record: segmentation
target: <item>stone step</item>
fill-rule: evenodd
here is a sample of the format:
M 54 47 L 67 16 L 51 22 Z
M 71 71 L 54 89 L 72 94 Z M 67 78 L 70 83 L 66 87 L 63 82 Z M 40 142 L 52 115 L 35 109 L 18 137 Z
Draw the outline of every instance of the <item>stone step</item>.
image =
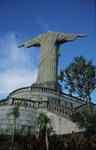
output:
M 59 108 L 59 111 L 58 109 L 54 109 L 48 108 L 48 110 L 57 114 L 58 112 L 58 115 L 62 115 L 63 117 L 68 118 L 69 118 L 69 117 L 72 113 L 72 112 L 64 110 L 64 108 L 61 112 Z M 67 117 L 65 117 L 65 116 L 66 116 Z
M 73 113 L 77 113 L 79 111 L 74 109 L 70 108 L 61 104 L 53 103 L 52 102 L 49 102 L 48 106 L 49 105 L 49 108 L 48 108 L 49 110 L 59 115 L 62 115 L 64 117 L 66 116 L 66 118 L 69 118 L 72 119 L 71 117 Z M 86 115 L 81 113 L 81 115 Z M 80 113 L 80 112 L 79 113 Z
M 65 112 L 71 112 L 72 111 L 73 113 L 73 110 L 60 104 L 56 105 L 58 104 L 55 105 L 55 102 L 53 106 L 50 102 L 49 105 L 49 106 L 54 109 L 61 110 L 65 110 Z
M 64 114 L 54 110 L 48 109 L 48 111 L 49 111 L 60 116 L 70 120 L 70 119 L 69 115 L 64 113 Z

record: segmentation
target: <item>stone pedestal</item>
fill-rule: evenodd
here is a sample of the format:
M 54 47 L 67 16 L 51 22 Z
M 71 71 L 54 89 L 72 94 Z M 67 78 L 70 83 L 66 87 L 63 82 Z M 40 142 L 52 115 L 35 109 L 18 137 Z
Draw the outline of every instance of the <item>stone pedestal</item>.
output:
M 83 102 L 78 99 L 74 98 L 76 97 L 71 97 L 59 91 L 52 89 L 43 87 L 29 86 L 31 87 L 26 87 L 19 89 L 16 90 L 9 94 L 9 96 L 5 99 L 0 101 L 0 130 L 5 131 L 13 126 L 14 118 L 12 117 L 8 118 L 8 113 L 10 112 L 17 102 L 21 102 L 21 100 L 23 100 L 22 104 L 20 107 L 20 116 L 16 121 L 16 128 L 20 130 L 23 128 L 25 133 L 31 132 L 29 133 L 34 133 L 36 129 L 36 121 L 38 116 L 40 112 L 44 112 L 51 120 L 52 125 L 57 134 L 63 134 L 72 133 L 72 131 L 79 132 L 85 130 L 83 129 L 79 129 L 79 127 L 77 124 L 73 123 L 70 117 L 70 116 L 75 110 L 75 108 L 80 106 L 80 110 L 83 103 Z
M 62 92 L 62 88 L 60 84 L 57 82 L 45 82 L 43 83 L 36 83 L 32 84 L 32 87 L 40 87 L 43 88 L 41 87 L 46 88 L 48 89 L 48 88 L 59 91 L 60 92 Z

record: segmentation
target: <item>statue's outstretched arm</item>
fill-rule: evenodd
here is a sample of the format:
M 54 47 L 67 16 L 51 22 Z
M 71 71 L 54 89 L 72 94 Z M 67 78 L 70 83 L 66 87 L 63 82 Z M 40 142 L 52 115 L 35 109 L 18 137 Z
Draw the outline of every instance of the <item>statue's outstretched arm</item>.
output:
M 78 37 L 87 37 L 89 35 L 83 34 L 79 34 Z
M 68 34 L 64 33 L 66 34 L 62 33 L 59 33 L 57 41 L 60 43 L 62 43 L 69 42 L 74 40 L 78 37 L 86 37 L 88 35 L 80 34 L 76 35 L 78 34 Z
M 24 46 L 26 44 L 23 44 L 25 43 L 21 44 L 17 47 L 19 48 Z
M 34 46 L 38 47 L 39 45 L 40 47 L 41 36 L 43 35 L 40 35 L 35 38 L 24 43 L 18 46 L 18 48 L 25 46 L 28 48 Z

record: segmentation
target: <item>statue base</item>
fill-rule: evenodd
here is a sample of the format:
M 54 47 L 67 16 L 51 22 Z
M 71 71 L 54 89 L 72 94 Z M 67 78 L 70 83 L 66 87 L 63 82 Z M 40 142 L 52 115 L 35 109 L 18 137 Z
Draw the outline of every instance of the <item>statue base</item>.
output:
M 23 126 L 24 128 L 24 134 L 31 133 L 31 134 L 35 133 L 36 129 L 36 123 L 38 115 L 42 112 L 46 114 L 52 121 L 52 126 L 54 130 L 55 130 L 57 134 L 68 134 L 73 132 L 71 131 L 80 132 L 81 132 L 85 130 L 86 129 L 79 129 L 78 125 L 73 122 L 72 121 L 71 115 L 76 112 L 80 110 L 81 116 L 83 113 L 82 109 L 83 110 L 86 111 L 86 107 L 88 109 L 84 103 L 85 102 L 80 101 L 80 100 L 58 91 L 58 90 L 53 89 L 48 87 L 48 85 L 53 87 L 53 84 L 48 84 L 49 83 L 43 84 L 39 84 L 35 83 L 37 84 L 32 84 L 32 86 L 26 87 L 21 88 L 14 91 L 10 93 L 6 99 L 2 100 L 0 100 L 0 114 L 2 115 L 0 119 L 0 130 L 2 130 L 5 134 L 7 129 L 8 129 L 9 133 L 7 134 L 10 134 L 12 129 L 13 124 L 13 120 L 14 121 L 12 117 L 10 119 L 10 123 L 8 120 L 8 112 L 10 112 L 17 103 L 20 102 L 21 104 L 19 111 L 20 111 L 20 116 L 21 117 L 17 118 L 16 125 L 16 129 L 22 129 Z M 54 88 L 55 86 L 59 87 L 59 86 L 58 82 L 56 85 L 54 82 Z M 41 85 L 44 87 L 40 87 Z M 47 88 L 45 87 L 46 85 L 47 85 Z M 75 108 L 78 107 L 78 109 Z
M 60 92 L 62 92 L 62 88 L 60 84 L 57 82 L 47 82 L 41 83 L 35 82 L 37 83 L 34 83 L 33 82 L 32 87 L 43 87 L 48 88 L 59 91 Z

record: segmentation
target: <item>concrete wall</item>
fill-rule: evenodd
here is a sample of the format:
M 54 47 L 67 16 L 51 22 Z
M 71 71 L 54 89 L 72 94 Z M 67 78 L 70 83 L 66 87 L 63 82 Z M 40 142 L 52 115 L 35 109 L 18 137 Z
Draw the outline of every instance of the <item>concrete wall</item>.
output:
M 10 112 L 14 106 L 14 104 L 20 101 L 24 98 L 25 102 L 27 103 L 27 107 L 24 105 L 21 106 L 19 112 L 20 110 L 20 116 L 16 121 L 16 127 L 19 128 L 23 127 L 25 128 L 25 132 L 29 132 L 33 133 L 35 131 L 36 125 L 36 119 L 38 116 L 39 112 L 43 112 L 46 113 L 51 120 L 53 128 L 55 129 L 58 134 L 71 133 L 74 131 L 76 132 L 81 131 L 77 125 L 70 120 L 68 120 L 65 116 L 64 118 L 64 113 L 61 117 L 60 113 L 58 114 L 55 113 L 57 112 L 48 111 L 47 102 L 51 100 L 53 103 L 53 101 L 59 104 L 66 106 L 70 108 L 73 107 L 73 108 L 78 106 L 82 105 L 82 102 L 79 100 L 73 97 L 71 97 L 65 94 L 61 93 L 57 91 L 52 90 L 45 88 L 36 88 L 31 89 L 31 87 L 27 87 L 29 88 L 25 88 L 18 90 L 14 91 L 13 93 L 9 94 L 8 98 L 0 103 L 0 129 L 4 130 L 8 128 L 11 128 L 14 120 L 12 116 L 9 119 L 8 116 L 7 117 L 9 111 Z
M 77 125 L 70 120 L 67 119 L 54 113 L 50 112 L 46 109 L 42 108 L 44 109 L 39 108 L 41 109 L 31 108 L 33 107 L 27 107 L 21 106 L 19 110 L 20 112 L 20 116 L 16 121 L 16 126 L 17 130 L 19 127 L 19 129 L 23 127 L 24 127 L 24 131 L 25 133 L 28 132 L 34 133 L 35 131 L 36 123 L 36 119 L 38 116 L 40 112 L 44 112 L 51 120 L 52 126 L 54 130 L 55 130 L 57 134 L 63 134 L 72 133 L 72 131 L 79 132 L 77 131 L 81 131 L 78 126 L 79 125 Z M 4 132 L 4 130 L 9 129 L 11 130 L 12 128 L 13 123 L 14 119 L 12 116 L 10 117 L 7 116 L 10 111 L 11 111 L 14 106 L 10 105 L 8 106 L 0 106 L 0 130 L 1 128 Z
M 35 131 L 36 115 L 36 109 L 34 108 L 27 107 L 21 106 L 19 110 L 20 114 L 20 116 L 16 121 L 16 128 L 19 129 L 23 127 L 25 131 L 25 132 L 29 132 L 33 133 Z M 12 111 L 12 108 L 15 107 L 10 105 L 8 106 L 0 106 L 0 128 L 2 131 L 7 129 L 11 130 L 14 120 L 13 116 L 8 117 L 8 113 Z
M 38 109 L 37 112 L 37 118 L 40 112 L 42 112 L 46 114 L 51 120 L 51 124 L 53 128 L 56 132 L 58 134 L 65 134 L 72 133 L 72 131 L 79 132 L 86 130 L 83 128 L 82 127 L 82 131 L 77 124 L 72 122 L 72 121 L 67 119 L 63 117 L 48 111 L 47 109 Z

